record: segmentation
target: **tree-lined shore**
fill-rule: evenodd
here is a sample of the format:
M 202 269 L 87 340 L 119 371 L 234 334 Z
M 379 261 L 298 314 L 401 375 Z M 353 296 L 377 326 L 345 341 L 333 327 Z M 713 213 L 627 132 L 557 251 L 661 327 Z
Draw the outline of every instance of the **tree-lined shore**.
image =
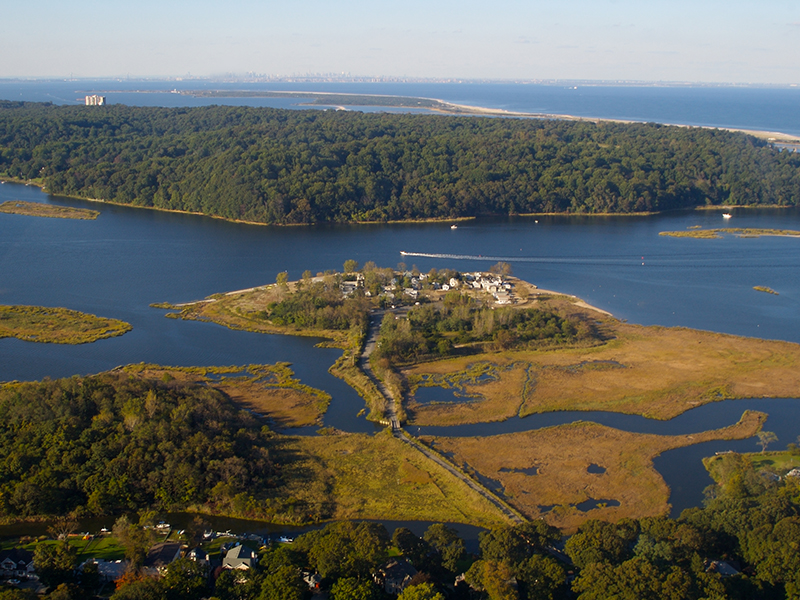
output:
M 581 214 L 653 212 L 709 205 L 797 205 L 800 200 L 800 156 L 743 133 L 707 129 L 628 123 L 476 118 L 213 106 L 194 108 L 129 107 L 121 105 L 88 108 L 0 100 L 0 178 L 37 182 L 53 193 L 145 207 L 201 213 L 228 219 L 273 224 L 450 219 L 476 216 L 539 213 L 574 213 Z

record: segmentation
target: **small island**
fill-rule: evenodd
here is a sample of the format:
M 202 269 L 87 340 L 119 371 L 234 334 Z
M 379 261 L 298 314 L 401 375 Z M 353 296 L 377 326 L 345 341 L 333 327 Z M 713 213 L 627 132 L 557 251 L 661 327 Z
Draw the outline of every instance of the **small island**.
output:
M 43 343 L 74 344 L 90 343 L 98 340 L 122 335 L 132 329 L 131 325 L 120 320 L 105 318 L 65 308 L 16 305 L 0 305 L 0 338 L 12 337 L 25 341 L 31 341 Z
M 99 211 L 84 209 L 60 206 L 35 202 L 19 201 L 7 201 L 0 204 L 0 213 L 15 214 L 30 216 L 84 220 L 94 220 L 100 215 Z
M 754 286 L 753 289 L 757 291 L 758 291 L 775 295 L 779 295 L 779 293 L 771 288 L 766 286 Z
M 724 234 L 730 234 L 742 238 L 752 238 L 766 236 L 800 237 L 800 231 L 791 230 L 753 228 L 728 228 L 700 229 L 699 226 L 693 226 L 687 231 L 668 231 L 660 232 L 659 235 L 672 237 L 687 238 L 710 239 L 721 239 Z

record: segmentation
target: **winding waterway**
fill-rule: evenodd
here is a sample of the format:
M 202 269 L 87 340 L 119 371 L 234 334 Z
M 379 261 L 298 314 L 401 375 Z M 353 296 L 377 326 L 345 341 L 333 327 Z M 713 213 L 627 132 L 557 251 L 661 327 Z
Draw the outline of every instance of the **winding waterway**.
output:
M 402 260 L 423 269 L 450 267 L 463 271 L 484 270 L 499 259 L 510 262 L 516 275 L 543 288 L 574 294 L 620 318 L 646 325 L 683 326 L 742 335 L 800 342 L 799 280 L 800 240 L 777 237 L 714 240 L 676 239 L 657 235 L 663 230 L 684 230 L 689 226 L 800 229 L 800 210 L 737 210 L 725 225 L 720 211 L 682 212 L 650 217 L 552 217 L 485 219 L 460 224 L 456 231 L 443 224 L 337 225 L 280 228 L 230 223 L 198 216 L 165 213 L 51 197 L 32 186 L 0 184 L 0 200 L 26 200 L 100 209 L 97 221 L 78 221 L 0 214 L 0 303 L 60 306 L 124 320 L 134 325 L 132 333 L 82 346 L 47 345 L 0 339 L 0 381 L 38 379 L 100 372 L 119 365 L 144 361 L 172 365 L 226 365 L 288 361 L 302 382 L 329 391 L 334 397 L 324 423 L 347 431 L 374 432 L 376 426 L 357 415 L 364 403 L 353 390 L 327 372 L 339 351 L 315 348 L 315 340 L 232 331 L 213 324 L 168 319 L 149 303 L 193 301 L 217 292 L 246 288 L 274 281 L 277 273 L 288 269 L 290 278 L 298 278 L 304 270 L 340 269 L 347 258 L 392 267 Z M 630 431 L 671 434 L 696 432 L 735 423 L 745 409 L 762 410 L 770 415 L 765 429 L 777 432 L 780 448 L 800 435 L 800 400 L 739 400 L 706 404 L 666 423 L 611 413 L 555 413 L 491 424 L 421 431 L 445 435 L 485 435 L 531 429 L 579 420 L 591 420 Z M 671 488 L 674 512 L 699 503 L 709 482 L 699 459 L 718 450 L 756 451 L 753 439 L 739 442 L 715 442 L 666 452 L 655 463 Z M 780 295 L 756 292 L 754 285 L 770 286 Z M 418 255 L 403 257 L 401 250 Z

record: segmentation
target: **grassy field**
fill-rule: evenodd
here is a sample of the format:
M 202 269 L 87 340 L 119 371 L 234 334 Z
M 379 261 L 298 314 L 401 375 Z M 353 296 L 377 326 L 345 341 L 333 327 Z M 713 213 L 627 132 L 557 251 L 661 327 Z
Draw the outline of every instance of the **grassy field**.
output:
M 622 518 L 662 515 L 668 512 L 669 489 L 660 475 L 653 467 L 652 459 L 667 450 L 712 440 L 727 439 L 743 439 L 753 436 L 760 428 L 765 418 L 762 413 L 746 412 L 738 424 L 727 428 L 691 435 L 669 436 L 629 433 L 592 423 L 582 422 L 532 431 L 497 436 L 464 438 L 422 437 L 424 441 L 465 469 L 495 482 L 489 486 L 498 488 L 506 501 L 529 518 L 543 518 L 550 523 L 571 532 L 587 519 L 618 520 Z M 592 500 L 608 504 L 583 511 L 575 505 Z
M 0 338 L 13 337 L 21 340 L 48 343 L 73 344 L 89 343 L 101 339 L 122 335 L 132 329 L 129 324 L 119 320 L 104 318 L 64 308 L 12 305 L 0 305 Z
M 124 559 L 124 549 L 112 534 L 95 536 L 87 540 L 75 535 L 69 537 L 68 542 L 76 551 L 78 563 L 82 563 L 89 558 L 99 558 L 111 561 Z M 0 545 L 0 549 L 21 548 L 33 552 L 38 544 L 46 544 L 50 545 L 60 543 L 54 540 L 42 538 L 37 539 L 23 538 L 10 538 L 5 540 Z
M 306 329 L 290 326 L 276 326 L 264 318 L 263 312 L 266 306 L 274 302 L 278 302 L 295 290 L 296 282 L 289 282 L 285 287 L 274 284 L 221 294 L 215 294 L 203 300 L 182 304 L 158 303 L 151 306 L 179 312 L 166 315 L 175 318 L 214 322 L 232 329 L 263 333 L 314 337 L 332 340 L 344 347 L 347 343 L 347 332 L 321 329 Z
M 58 206 L 34 202 L 18 201 L 7 201 L 0 204 L 0 213 L 17 214 L 32 216 L 55 218 L 62 218 L 84 220 L 94 220 L 100 215 L 99 211 Z
M 673 237 L 685 237 L 703 239 L 721 239 L 724 234 L 733 234 L 739 237 L 783 236 L 788 237 L 800 237 L 800 231 L 790 230 L 747 228 L 731 228 L 699 229 L 695 228 L 689 231 L 663 231 L 658 235 Z
M 344 434 L 313 437 L 281 436 L 272 451 L 284 467 L 285 485 L 276 490 L 274 501 L 284 506 L 295 506 L 296 518 L 417 520 L 468 523 L 490 527 L 504 523 L 503 518 L 493 506 L 455 477 L 387 432 L 373 436 L 358 434 Z
M 285 428 L 309 426 L 321 423 L 331 398 L 326 392 L 305 385 L 293 377 L 294 373 L 285 362 L 272 365 L 252 365 L 245 367 L 212 367 L 208 368 L 186 367 L 167 367 L 146 364 L 130 365 L 124 368 L 126 372 L 139 377 L 164 381 L 176 380 L 185 383 L 201 383 L 221 391 L 242 407 L 270 418 L 277 428 Z
M 800 468 L 800 453 L 788 451 L 738 454 L 723 454 L 705 458 L 703 463 L 712 478 L 718 483 L 724 484 L 729 474 L 737 471 L 737 465 L 743 461 L 749 461 L 756 472 L 765 471 L 781 476 L 796 468 Z
M 420 364 L 402 371 L 413 392 L 406 408 L 410 423 L 418 425 L 445 425 L 486 422 L 543 412 L 573 410 L 600 410 L 642 415 L 650 418 L 669 419 L 699 405 L 726 398 L 800 397 L 800 344 L 732 336 L 682 328 L 642 327 L 605 319 L 602 325 L 609 341 L 596 347 L 559 349 L 530 352 L 506 352 L 464 357 Z M 438 404 L 421 404 L 413 401 L 413 393 L 420 382 L 458 390 L 453 382 L 481 362 L 495 367 L 497 380 L 463 386 L 464 393 L 477 397 Z

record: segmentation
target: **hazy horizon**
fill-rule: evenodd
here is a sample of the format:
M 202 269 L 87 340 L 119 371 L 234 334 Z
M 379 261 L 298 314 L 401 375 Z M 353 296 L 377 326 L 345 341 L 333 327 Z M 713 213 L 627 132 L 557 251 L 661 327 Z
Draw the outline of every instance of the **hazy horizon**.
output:
M 534 79 L 512 78 L 505 79 L 438 77 L 422 77 L 383 75 L 342 75 L 319 73 L 300 73 L 292 75 L 274 76 L 267 74 L 237 73 L 202 75 L 191 75 L 135 76 L 126 74 L 87 76 L 43 76 L 39 77 L 17 76 L 0 77 L 0 81 L 43 82 L 82 82 L 112 82 L 135 81 L 148 82 L 176 82 L 263 83 L 403 83 L 494 84 L 565 85 L 580 85 L 584 87 L 687 87 L 786 88 L 799 88 L 800 84 L 796 83 L 701 81 L 629 80 L 610 79 L 606 80 L 574 79 Z
M 236 0 L 223 6 L 206 0 L 190 3 L 183 0 L 146 0 L 136 3 L 106 3 L 90 0 L 79 5 L 43 0 L 7 6 L 0 27 L 0 78 L 65 79 L 131 78 L 136 79 L 219 78 L 228 73 L 296 77 L 312 74 L 351 74 L 355 77 L 510 81 L 521 80 L 721 84 L 800 84 L 800 64 L 795 57 L 800 24 L 800 4 L 784 0 L 674 1 L 635 2 L 631 0 L 566 0 L 562 2 L 503 0 L 490 6 L 472 0 L 375 4 L 360 0 L 345 0 L 335 3 L 307 0 L 281 4 Z

